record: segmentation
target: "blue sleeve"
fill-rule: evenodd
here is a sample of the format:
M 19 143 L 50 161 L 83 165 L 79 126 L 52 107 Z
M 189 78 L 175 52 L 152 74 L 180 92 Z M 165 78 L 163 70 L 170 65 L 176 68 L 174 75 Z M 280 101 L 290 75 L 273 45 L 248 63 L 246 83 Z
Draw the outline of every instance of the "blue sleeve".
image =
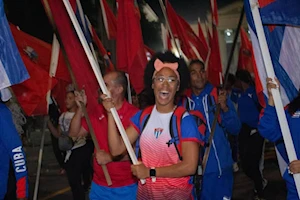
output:
M 13 164 L 15 174 L 16 178 L 17 194 L 17 198 L 23 198 L 28 197 L 28 184 L 27 173 L 26 160 L 24 152 L 22 147 L 22 143 L 19 136 L 14 124 L 13 121 L 11 113 L 7 107 L 2 107 L 0 116 L 0 126 L 3 131 L 1 131 L 1 133 L 0 138 L 5 148 L 9 154 L 11 160 Z
M 234 135 L 238 135 L 240 131 L 241 127 L 241 123 L 238 116 L 232 101 L 228 98 L 227 101 L 227 105 L 229 109 L 227 112 L 225 112 L 221 111 L 221 123 L 224 128 L 225 126 L 225 128 L 230 134 Z
M 202 144 L 204 144 L 205 139 L 203 135 L 198 131 L 198 128 L 195 120 L 194 117 L 189 114 L 185 116 L 184 116 L 181 123 L 181 135 L 182 141 L 193 141 Z
M 233 102 L 237 104 L 238 101 L 238 97 L 240 92 L 236 89 L 232 89 L 232 91 L 230 97 L 230 98 L 232 101 Z
M 276 112 L 275 107 L 268 105 L 267 106 L 263 111 L 263 114 L 259 121 L 258 128 L 259 133 L 265 138 L 272 142 L 275 142 L 282 138 L 282 135 L 279 123 Z
M 130 119 L 131 125 L 135 128 L 138 133 L 140 133 L 140 119 L 142 112 L 142 110 L 139 111 Z

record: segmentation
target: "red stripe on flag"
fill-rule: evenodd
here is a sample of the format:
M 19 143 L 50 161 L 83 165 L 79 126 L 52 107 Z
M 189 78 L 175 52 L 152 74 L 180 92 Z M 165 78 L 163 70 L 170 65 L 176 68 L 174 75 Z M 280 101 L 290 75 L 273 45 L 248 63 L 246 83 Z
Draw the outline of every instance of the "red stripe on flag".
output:
M 264 7 L 276 1 L 277 0 L 258 0 L 260 8 Z

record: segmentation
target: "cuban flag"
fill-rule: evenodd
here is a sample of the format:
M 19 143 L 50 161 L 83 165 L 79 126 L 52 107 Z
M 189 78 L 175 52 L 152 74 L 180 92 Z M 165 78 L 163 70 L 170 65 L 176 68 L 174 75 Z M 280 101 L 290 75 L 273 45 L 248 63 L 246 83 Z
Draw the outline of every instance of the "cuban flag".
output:
M 260 9 L 259 10 L 263 25 L 264 32 L 266 37 L 268 47 L 272 61 L 276 77 L 280 80 L 281 86 L 280 94 L 282 99 L 283 105 L 286 105 L 297 96 L 300 85 L 300 58 L 299 54 L 300 50 L 300 5 L 299 0 L 258 0 Z M 262 52 L 260 48 L 251 10 L 251 5 L 249 4 L 249 0 L 244 0 L 245 9 L 253 47 L 256 64 L 255 74 L 256 82 L 261 82 L 261 90 L 267 97 L 266 80 L 267 76 L 262 56 Z M 288 165 L 277 151 L 277 157 L 282 175 Z M 251 3 L 255 3 L 255 0 L 250 0 Z
M 5 15 L 4 8 L 3 0 L 0 0 L 0 90 L 8 87 L 12 85 L 20 83 L 24 81 L 29 78 L 29 75 L 23 62 L 20 55 L 13 38 L 11 33 L 10 28 Z
M 162 134 L 163 130 L 162 128 L 155 128 L 154 131 L 154 135 L 156 139 Z
M 297 96 L 300 85 L 300 58 L 299 54 L 300 50 L 300 27 L 296 27 L 300 25 L 300 5 L 298 0 L 259 0 L 260 9 L 260 13 L 268 46 L 273 64 L 275 73 L 281 84 L 281 95 L 284 106 L 286 105 Z M 249 2 L 249 0 L 245 0 L 245 9 L 250 32 L 258 74 L 258 76 L 256 76 L 262 84 L 264 93 L 267 95 L 266 82 L 267 77 L 264 64 L 262 57 L 261 50 L 259 46 L 258 40 Z

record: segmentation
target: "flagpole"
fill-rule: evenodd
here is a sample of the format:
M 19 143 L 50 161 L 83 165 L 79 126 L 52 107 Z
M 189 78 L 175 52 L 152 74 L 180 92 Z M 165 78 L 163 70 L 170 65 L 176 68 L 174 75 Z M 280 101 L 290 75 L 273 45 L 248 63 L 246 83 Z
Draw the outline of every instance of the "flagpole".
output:
M 87 57 L 90 63 L 98 82 L 103 93 L 109 96 L 110 96 L 109 92 L 104 82 L 102 75 L 95 62 L 95 60 L 89 48 L 86 40 L 78 22 L 76 18 L 73 10 L 70 4 L 69 0 L 63 0 L 63 2 L 69 15 L 77 34 L 83 47 Z M 123 140 L 129 155 L 134 165 L 138 165 L 138 161 L 134 151 L 125 131 L 125 130 L 122 124 L 119 116 L 115 108 L 111 108 L 110 110 L 118 128 Z M 141 179 L 142 184 L 145 183 L 145 179 Z
M 127 91 L 128 101 L 131 105 L 132 103 L 132 98 L 131 89 L 129 75 L 128 73 L 125 73 L 127 80 Z
M 45 140 L 45 131 L 47 124 L 48 120 L 48 116 L 44 116 L 43 119 L 42 135 L 40 147 L 38 161 L 37 173 L 36 178 L 34 191 L 33 200 L 37 200 L 38 194 L 39 183 L 40 177 L 41 168 L 42 162 L 43 152 Z
M 258 8 L 259 6 L 257 0 L 249 0 L 254 21 L 257 33 L 258 39 L 262 54 L 263 59 L 265 66 L 266 72 L 268 77 L 272 78 L 272 79 L 275 84 L 275 74 L 271 58 L 262 23 L 260 15 Z M 293 142 L 290 131 L 286 117 L 283 105 L 278 88 L 274 89 L 271 89 L 272 94 L 274 101 L 276 111 L 280 126 L 288 156 L 290 162 L 295 161 L 293 160 L 298 160 L 295 150 Z M 293 174 L 294 179 L 296 186 L 299 199 L 300 197 L 300 174 Z
M 85 15 L 84 14 L 81 3 L 80 4 L 80 0 L 76 0 L 76 3 L 78 7 L 80 18 L 85 32 L 87 33 L 89 30 L 91 35 L 92 35 L 92 32 L 90 28 L 91 24 L 90 21 L 89 21 L 87 16 Z M 92 43 L 93 42 L 89 42 L 89 45 L 94 57 L 95 57 L 95 60 L 98 61 L 94 47 Z M 85 23 L 85 19 L 86 20 L 88 24 Z M 96 62 L 99 68 L 98 62 Z
M 56 73 L 57 69 L 58 60 L 59 54 L 59 44 L 55 35 L 54 33 L 53 37 L 52 48 L 50 64 L 49 75 L 50 78 L 48 84 L 48 91 L 46 96 L 47 106 L 47 112 L 48 114 L 50 95 L 50 90 L 52 83 L 52 77 L 54 77 Z M 40 147 L 38 162 L 37 173 L 35 184 L 33 200 L 37 200 L 38 194 L 39 184 L 41 167 L 42 163 L 43 152 L 44 146 L 45 135 L 45 131 L 48 120 L 48 116 L 44 116 L 44 122 L 42 130 L 42 137 Z
M 203 171 L 203 175 L 205 172 L 206 168 L 208 159 L 212 145 L 213 138 L 215 133 L 216 126 L 218 121 L 218 117 L 221 111 L 220 104 L 218 104 L 217 107 L 212 125 L 211 131 L 208 142 L 209 145 L 208 146 L 203 157 L 203 163 L 202 161 Z M 224 88 L 228 80 L 229 71 L 235 48 L 239 34 L 239 31 L 241 27 L 243 19 L 244 13 L 244 7 L 243 7 L 241 12 L 238 25 L 236 31 L 233 43 L 228 60 L 226 68 L 224 84 L 220 87 Z
M 180 57 L 182 56 L 182 52 L 180 46 L 176 40 L 171 29 L 167 16 L 166 11 L 166 9 L 164 5 L 162 0 L 159 0 L 160 6 L 161 8 L 166 22 L 167 28 L 171 36 L 171 38 L 173 41 L 176 48 L 178 52 Z
M 76 90 L 79 91 L 79 88 L 77 83 L 73 72 L 68 58 L 62 42 L 60 38 L 54 22 L 50 7 L 49 8 L 48 0 L 43 0 L 45 10 L 52 25 L 54 32 L 56 35 L 61 47 L 64 58 L 66 64 L 72 80 L 72 82 Z M 95 133 L 90 120 L 89 116 L 85 107 L 86 106 L 82 106 L 82 110 L 88 126 L 92 140 L 94 144 L 95 148 L 97 152 L 101 150 L 100 149 L 98 142 L 96 138 Z M 107 165 L 101 165 L 102 170 L 103 170 L 106 181 L 108 185 L 108 186 L 112 185 L 112 182 L 106 166 Z

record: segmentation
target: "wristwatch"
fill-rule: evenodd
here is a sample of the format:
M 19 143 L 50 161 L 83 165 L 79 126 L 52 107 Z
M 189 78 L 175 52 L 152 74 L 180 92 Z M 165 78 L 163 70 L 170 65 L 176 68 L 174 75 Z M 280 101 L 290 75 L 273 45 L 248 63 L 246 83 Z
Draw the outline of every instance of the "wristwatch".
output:
M 156 182 L 156 169 L 153 167 L 151 167 L 150 172 L 150 177 L 152 180 L 152 182 Z

